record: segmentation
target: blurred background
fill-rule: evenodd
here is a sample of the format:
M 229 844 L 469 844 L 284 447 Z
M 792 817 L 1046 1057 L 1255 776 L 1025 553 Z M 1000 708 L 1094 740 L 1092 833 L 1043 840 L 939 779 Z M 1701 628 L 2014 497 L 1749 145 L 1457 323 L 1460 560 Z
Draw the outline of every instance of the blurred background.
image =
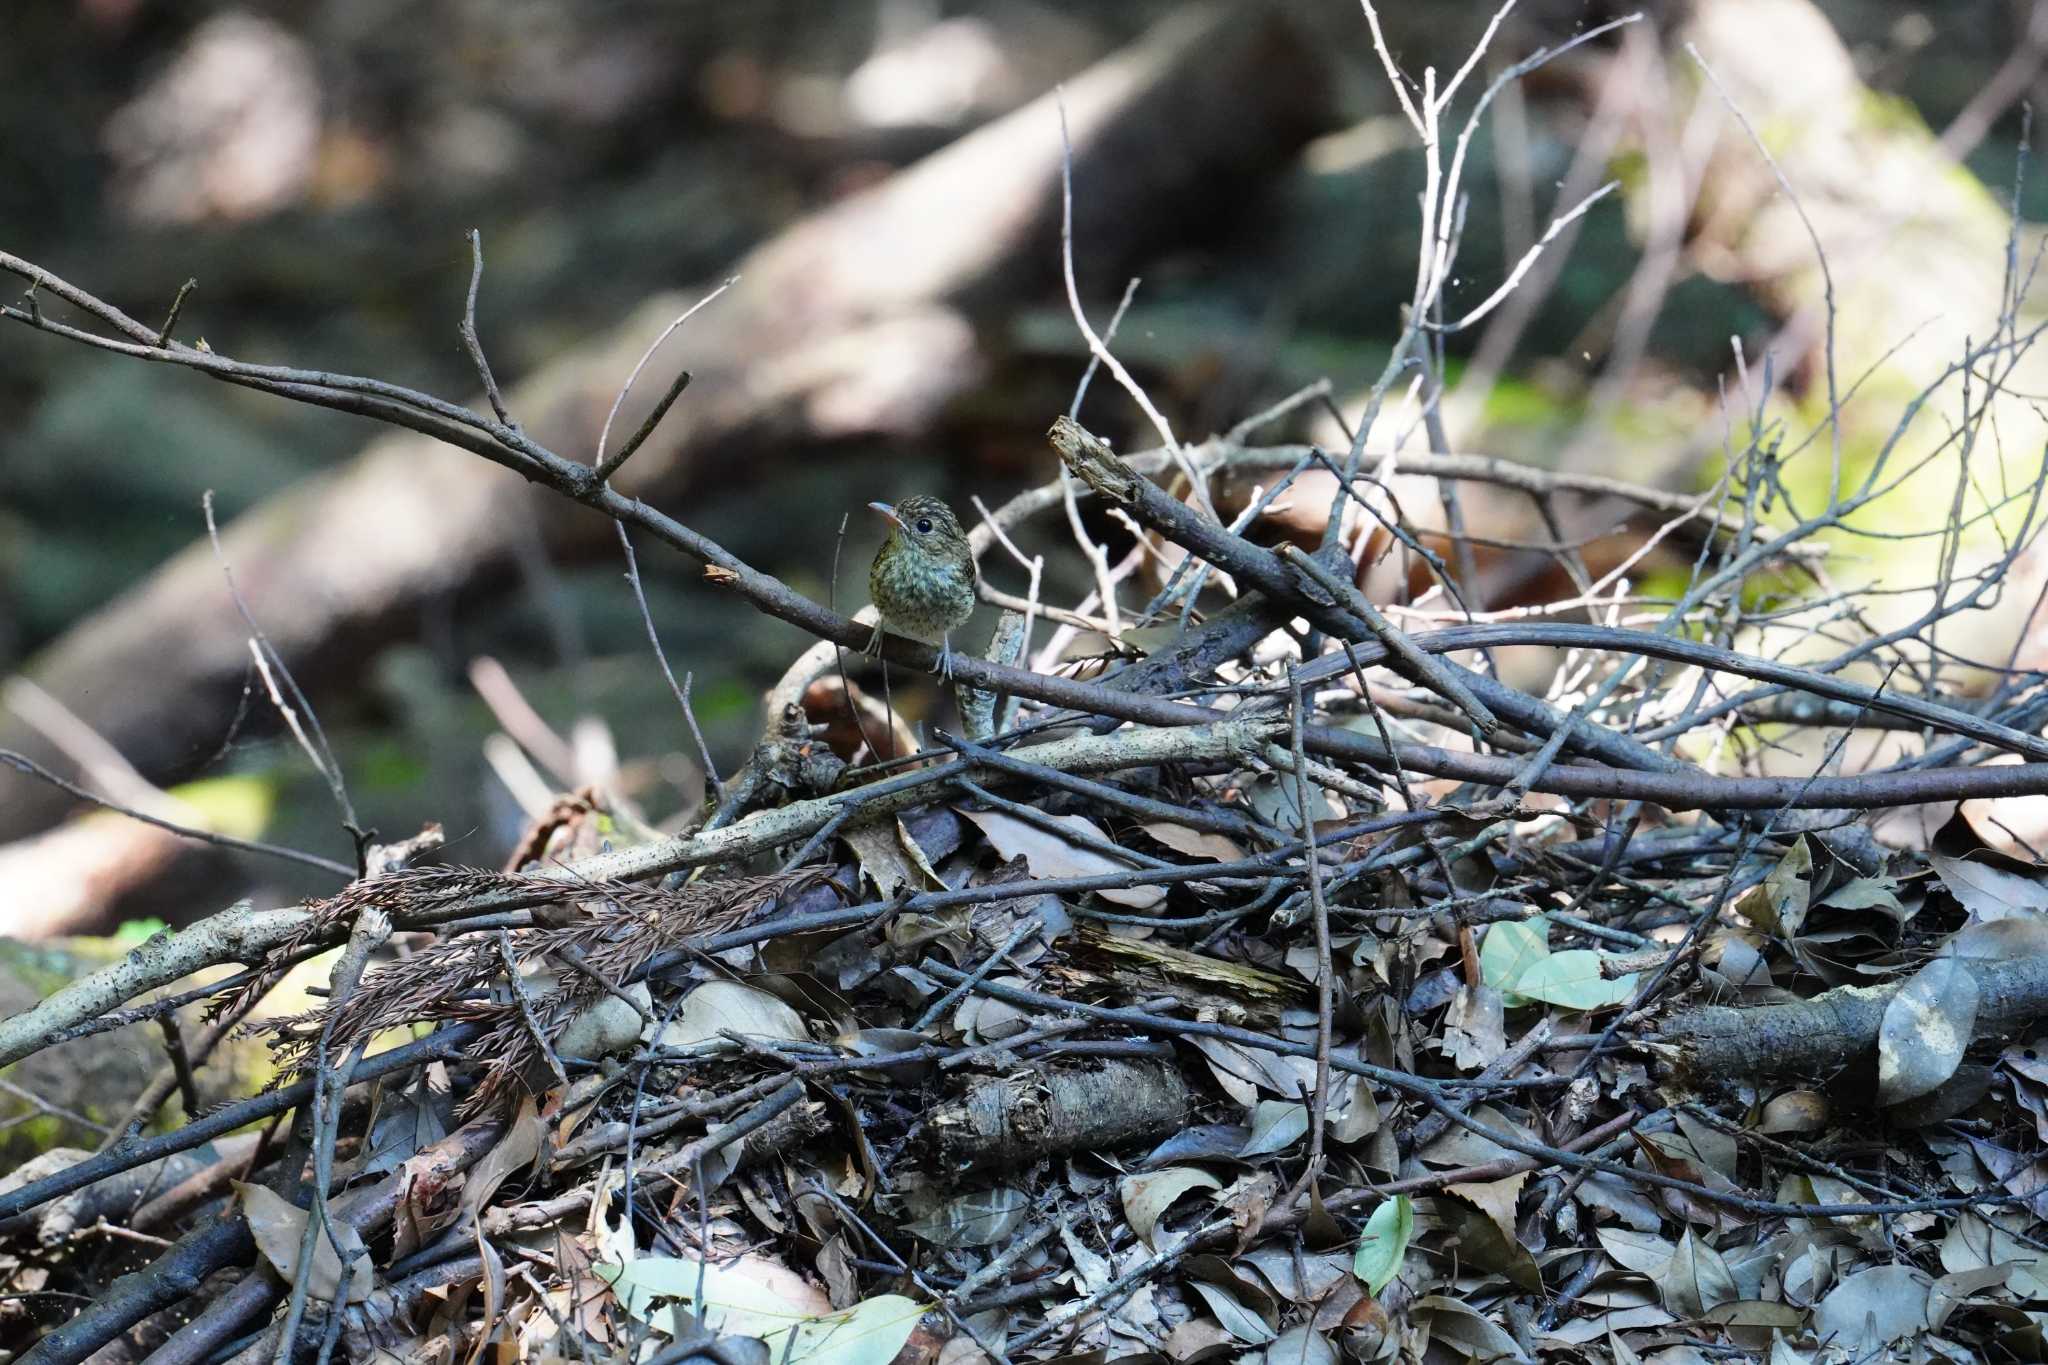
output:
M 240 359 L 367 374 L 467 402 L 481 387 L 458 334 L 477 228 L 485 254 L 477 328 L 515 417 L 564 454 L 588 459 L 618 386 L 671 319 L 730 273 L 742 281 L 663 344 L 611 438 L 630 430 L 679 367 L 697 379 L 620 484 L 810 595 L 856 609 L 880 528 L 862 506 L 922 489 L 990 505 L 1055 473 L 1043 436 L 1087 361 L 1059 284 L 1057 84 L 1074 120 L 1077 284 L 1098 329 L 1141 277 L 1114 347 L 1188 439 L 1210 435 L 1322 377 L 1351 415 L 1386 360 L 1414 280 L 1421 159 L 1354 4 L 1322 0 L 1212 7 L 1152 0 L 759 0 L 745 5 L 644 0 L 310 0 L 287 6 L 74 0 L 17 8 L 0 51 L 0 245 L 155 324 L 193 277 L 175 334 Z M 0 346 L 0 744 L 126 803 L 350 861 L 334 795 L 268 702 L 201 512 L 210 490 L 236 582 L 316 711 L 360 822 L 394 841 L 440 821 L 454 862 L 499 864 L 552 791 L 597 783 L 658 824 L 688 817 L 705 790 L 697 751 L 650 651 L 610 527 L 473 456 L 372 425 L 8 327 Z M 2033 1 L 1696 0 L 1662 5 L 1502 91 L 1471 144 L 1454 310 L 1483 300 L 1561 210 L 1610 177 L 1621 184 L 1553 243 L 1512 305 L 1451 342 L 1444 413 L 1451 449 L 1698 490 L 1718 468 L 1726 386 L 1775 384 L 1788 412 L 1814 402 L 1813 258 L 1761 164 L 1684 49 L 1694 43 L 1773 149 L 1830 243 L 1863 367 L 1939 315 L 1929 348 L 1990 326 L 2027 103 L 2043 94 L 2044 13 Z M 192 920 L 245 895 L 278 904 L 337 884 L 321 871 L 182 844 L 0 769 L 0 935 L 34 938 Z M 679 555 L 639 545 L 650 610 L 725 775 L 759 737 L 761 695 L 808 641 L 723 596 Z M 1387 47 L 1411 76 L 1460 65 L 1493 5 L 1385 5 Z M 1493 37 L 1464 105 L 1509 64 L 1624 12 L 1602 4 L 1528 0 Z M 1048 598 L 1071 602 L 1090 582 L 1063 526 L 1046 521 L 1021 538 L 1048 558 Z M 1123 446 L 1154 443 L 1129 400 L 1099 381 L 1082 419 Z M 1536 600 L 1558 585 L 1503 569 L 1486 605 Z M 1264 437 L 1330 436 L 1308 408 Z M 2038 174 L 2018 192 L 2026 223 L 2048 214 Z M 1394 414 L 1385 436 L 1423 447 L 1418 421 Z M 1131 542 L 1114 521 L 1089 522 L 1116 556 Z M 998 556 L 989 577 L 1021 593 L 1023 571 Z M 1758 370 L 1737 381 L 1732 341 Z

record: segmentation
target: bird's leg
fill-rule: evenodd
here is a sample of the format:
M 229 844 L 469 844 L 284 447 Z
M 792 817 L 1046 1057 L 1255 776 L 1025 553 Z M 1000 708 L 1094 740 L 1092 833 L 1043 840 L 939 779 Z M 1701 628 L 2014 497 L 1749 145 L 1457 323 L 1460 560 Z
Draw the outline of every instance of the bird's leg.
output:
M 884 640 L 885 633 L 883 624 L 878 620 L 869 641 L 862 651 L 865 656 L 872 659 L 880 656 Z
M 942 639 L 936 664 L 932 671 L 939 677 L 950 680 L 953 674 L 953 661 L 950 646 L 950 631 L 942 634 Z

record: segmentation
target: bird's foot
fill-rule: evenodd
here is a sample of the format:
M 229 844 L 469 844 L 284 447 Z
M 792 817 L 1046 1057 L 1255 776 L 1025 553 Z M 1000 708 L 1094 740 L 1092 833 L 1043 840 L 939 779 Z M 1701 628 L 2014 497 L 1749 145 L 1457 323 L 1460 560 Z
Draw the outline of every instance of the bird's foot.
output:
M 942 638 L 936 663 L 932 672 L 942 679 L 949 681 L 953 678 L 953 657 L 948 636 Z
M 884 627 L 878 621 L 867 644 L 862 651 L 865 657 L 872 659 L 879 658 L 885 637 Z

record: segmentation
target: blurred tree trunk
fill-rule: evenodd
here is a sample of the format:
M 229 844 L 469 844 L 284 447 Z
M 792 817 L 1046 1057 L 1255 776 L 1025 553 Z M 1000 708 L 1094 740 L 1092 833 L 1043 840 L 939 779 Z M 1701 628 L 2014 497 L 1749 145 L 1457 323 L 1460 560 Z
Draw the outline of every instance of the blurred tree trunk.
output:
M 612 427 L 614 446 L 632 432 L 681 367 L 696 373 L 690 390 L 615 483 L 631 494 L 676 505 L 706 468 L 852 435 L 917 433 L 982 372 L 974 324 L 1046 291 L 1057 280 L 1061 141 L 1057 108 L 1048 97 L 973 133 L 869 191 L 824 210 L 756 250 L 738 266 L 741 282 L 661 349 Z M 419 436 L 393 433 L 374 440 L 350 466 L 264 503 L 226 530 L 224 550 L 257 618 L 315 699 L 352 685 L 376 644 L 410 632 L 422 603 L 449 594 L 502 591 L 521 538 L 538 531 L 555 552 L 578 555 L 611 545 L 611 529 L 583 508 L 530 490 L 509 472 Z M 1145 39 L 1074 79 L 1064 94 L 1075 150 L 1077 253 L 1095 296 L 1115 290 L 1131 263 L 1280 169 L 1330 118 L 1322 58 L 1289 27 L 1263 10 L 1202 9 L 1177 15 Z M 203 541 L 44 651 L 26 670 L 155 781 L 173 780 L 217 746 L 247 671 L 246 633 Z M 604 341 L 562 358 L 507 395 L 512 415 L 543 443 L 570 456 L 591 457 L 612 399 L 647 345 L 698 296 L 681 293 L 653 299 Z M 18 838 L 46 826 L 69 806 L 65 796 L 10 772 L 0 772 L 0 838 Z M 10 718 L 0 722 L 0 745 L 51 758 L 40 739 Z

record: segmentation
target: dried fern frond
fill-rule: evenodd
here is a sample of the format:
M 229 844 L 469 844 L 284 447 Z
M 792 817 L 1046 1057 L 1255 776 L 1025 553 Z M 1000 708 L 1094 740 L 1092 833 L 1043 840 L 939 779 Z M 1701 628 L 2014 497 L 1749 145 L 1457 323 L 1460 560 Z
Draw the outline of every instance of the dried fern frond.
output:
M 526 966 L 566 952 L 615 985 L 631 980 L 652 957 L 735 928 L 789 895 L 824 880 L 818 869 L 700 882 L 672 893 L 632 883 L 583 882 L 465 869 L 426 869 L 399 873 L 356 884 L 315 907 L 316 920 L 353 914 L 370 904 L 399 915 L 446 907 L 478 894 L 531 895 L 542 891 L 585 907 L 585 917 L 565 926 L 521 929 L 508 935 L 515 960 Z M 324 1030 L 332 1058 L 387 1030 L 423 1023 L 472 1022 L 485 1026 L 473 1054 L 486 1060 L 486 1072 L 472 1105 L 486 1105 L 541 1058 L 540 1048 L 515 1001 L 479 994 L 502 978 L 505 965 L 495 937 L 478 934 L 443 941 L 369 973 L 350 997 L 296 1017 L 271 1021 L 281 1080 L 309 1068 Z M 607 993 L 583 974 L 564 973 L 551 991 L 532 1001 L 535 1021 L 551 1047 L 569 1021 Z

